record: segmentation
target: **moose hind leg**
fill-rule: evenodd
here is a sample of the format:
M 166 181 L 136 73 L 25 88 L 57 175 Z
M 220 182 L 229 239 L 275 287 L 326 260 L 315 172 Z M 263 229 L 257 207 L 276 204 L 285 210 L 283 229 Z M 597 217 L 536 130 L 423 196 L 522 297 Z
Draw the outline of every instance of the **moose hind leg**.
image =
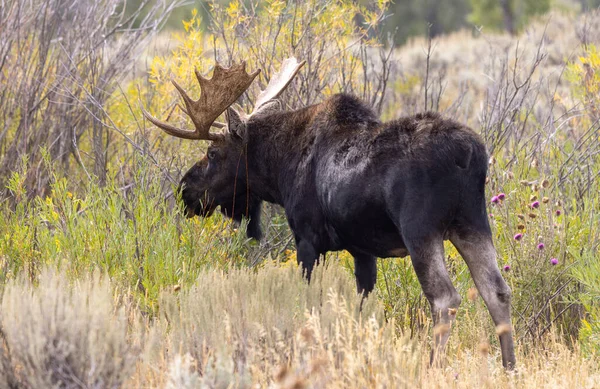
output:
M 355 269 L 354 273 L 356 278 L 357 289 L 358 293 L 367 296 L 375 287 L 377 275 L 377 262 L 376 257 L 368 255 L 352 253 L 354 260 Z
M 515 364 L 515 359 L 510 310 L 511 291 L 501 274 L 496 261 L 496 252 L 492 242 L 490 234 L 480 234 L 471 232 L 466 234 L 451 233 L 451 241 L 466 262 L 475 284 L 487 307 L 496 326 L 500 341 L 503 366 L 508 369 L 512 369 Z
M 461 298 L 451 282 L 444 260 L 443 240 L 441 236 L 436 236 L 429 238 L 410 238 L 405 236 L 404 241 L 409 251 L 414 268 L 424 293 L 430 304 L 434 327 L 434 345 L 432 350 L 430 363 L 439 365 L 445 353 L 445 347 L 450 334 L 450 329 L 456 315 L 456 310 L 460 304 Z

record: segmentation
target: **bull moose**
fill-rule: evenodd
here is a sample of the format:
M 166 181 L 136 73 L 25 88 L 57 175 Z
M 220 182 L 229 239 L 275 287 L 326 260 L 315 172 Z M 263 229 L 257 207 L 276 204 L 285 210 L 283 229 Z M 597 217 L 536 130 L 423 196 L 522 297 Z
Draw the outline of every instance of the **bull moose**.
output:
M 151 122 L 169 134 L 181 138 L 211 141 L 206 156 L 189 169 L 181 181 L 181 192 L 188 216 L 210 216 L 217 207 L 233 219 L 250 218 L 248 236 L 260 238 L 259 214 L 262 200 L 283 206 L 295 240 L 298 260 L 308 278 L 319 256 L 329 251 L 346 250 L 354 256 L 355 274 L 358 292 L 366 294 L 373 290 L 376 280 L 376 258 L 409 256 L 431 309 L 434 326 L 434 344 L 431 357 L 442 354 L 461 299 L 452 284 L 444 262 L 444 240 L 450 240 L 464 259 L 498 329 L 503 365 L 511 369 L 515 363 L 510 312 L 511 293 L 499 270 L 486 210 L 485 189 L 488 155 L 480 137 L 468 127 L 430 112 L 382 123 L 372 109 L 355 97 L 347 94 L 336 94 L 320 103 L 292 111 L 282 110 L 277 98 L 304 64 L 291 57 L 284 61 L 281 69 L 258 96 L 252 114 L 246 115 L 230 107 L 249 87 L 261 70 L 248 74 L 245 69 L 245 61 L 225 69 L 216 63 L 212 79 L 206 79 L 196 69 L 196 75 L 201 88 L 199 100 L 194 100 L 173 80 L 185 104 L 185 112 L 196 126 L 194 131 L 183 130 L 153 117 L 142 107 L 143 114 Z M 227 124 L 214 121 L 226 110 Z M 210 132 L 211 127 L 226 128 L 225 132 Z

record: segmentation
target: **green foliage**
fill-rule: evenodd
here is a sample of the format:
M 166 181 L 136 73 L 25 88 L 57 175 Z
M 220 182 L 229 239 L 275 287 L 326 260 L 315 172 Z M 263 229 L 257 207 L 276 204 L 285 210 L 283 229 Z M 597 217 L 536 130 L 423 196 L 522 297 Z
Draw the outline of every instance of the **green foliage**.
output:
M 475 25 L 494 30 L 501 30 L 506 29 L 513 33 L 525 27 L 531 17 L 545 13 L 550 10 L 551 0 L 470 0 L 471 6 L 471 12 L 468 16 L 468 20 Z
M 586 252 L 582 255 L 575 250 L 574 254 L 579 260 L 576 266 L 572 268 L 572 273 L 576 280 L 581 283 L 582 289 L 580 293 L 576 295 L 576 299 L 582 303 L 585 308 L 587 313 L 583 319 L 579 337 L 583 348 L 586 353 L 591 354 L 600 355 L 600 262 L 597 257 L 592 253 Z
M 159 290 L 167 286 L 194 283 L 200 269 L 207 265 L 224 269 L 245 263 L 246 239 L 243 231 L 235 232 L 227 226 L 232 222 L 220 217 L 186 220 L 177 207 L 173 208 L 161 194 L 160 182 L 150 179 L 155 173 L 150 169 L 140 173 L 139 182 L 146 182 L 146 186 L 135 186 L 132 190 L 120 189 L 113 181 L 103 188 L 91 181 L 82 196 L 70 193 L 66 179 L 58 178 L 52 185 L 51 193 L 46 198 L 38 198 L 31 204 L 20 203 L 14 212 L 3 206 L 0 222 L 0 257 L 2 261 L 0 279 L 13 279 L 23 270 L 27 270 L 33 278 L 42 267 L 49 266 L 60 268 L 73 278 L 82 277 L 98 268 L 113 278 L 117 285 L 139 291 L 142 298 L 150 305 L 155 303 Z M 21 189 L 18 178 L 27 172 L 15 173 L 11 190 L 17 194 Z
M 578 259 L 576 264 L 571 270 L 572 275 L 582 285 L 577 295 L 577 301 L 582 303 L 586 310 L 579 335 L 584 350 L 589 353 L 600 354 L 600 306 L 600 263 L 596 254 L 585 249 L 590 246 L 598 248 L 593 242 L 582 239 L 569 250 L 572 255 Z M 600 118 L 600 54 L 596 46 L 590 45 L 585 48 L 582 56 L 576 61 L 567 64 L 566 79 L 571 83 L 571 92 L 574 100 L 583 106 L 587 114 L 581 120 L 582 127 L 595 126 Z M 597 213 L 599 207 L 598 198 L 594 196 L 594 203 L 588 207 L 588 213 L 587 233 L 592 235 L 597 228 L 600 217 Z M 597 196 L 597 189 L 594 194 Z
M 452 32 L 467 26 L 467 22 L 466 17 L 469 11 L 469 0 L 408 0 L 406 1 L 395 1 L 389 8 L 389 13 L 384 25 L 384 29 L 392 35 L 397 44 L 402 44 L 412 37 L 428 35 L 434 37 L 446 33 Z
M 579 57 L 579 61 L 570 62 L 567 66 L 566 79 L 571 83 L 573 97 L 577 102 L 581 103 L 590 114 L 590 120 L 595 121 L 600 118 L 600 53 L 595 45 L 590 45 L 586 47 L 583 55 Z M 588 125 L 592 123 L 589 122 L 581 124 Z

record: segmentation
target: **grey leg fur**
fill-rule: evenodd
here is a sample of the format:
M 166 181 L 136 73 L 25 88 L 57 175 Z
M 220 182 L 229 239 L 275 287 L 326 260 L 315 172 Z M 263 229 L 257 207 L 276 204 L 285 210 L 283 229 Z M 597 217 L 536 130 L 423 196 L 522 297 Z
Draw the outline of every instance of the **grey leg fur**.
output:
M 429 239 L 404 239 L 410 253 L 412 262 L 423 291 L 431 306 L 434 328 L 434 344 L 431 355 L 431 364 L 439 365 L 445 353 L 445 347 L 450 334 L 450 329 L 456 315 L 456 310 L 460 304 L 461 298 L 452 284 L 447 270 L 445 266 L 443 240 L 440 235 Z
M 496 261 L 496 252 L 490 236 L 473 233 L 461 235 L 455 233 L 451 235 L 451 240 L 467 264 L 475 284 L 489 311 L 496 326 L 501 346 L 503 366 L 511 370 L 515 365 L 515 359 L 510 312 L 510 305 L 511 291 L 501 274 Z

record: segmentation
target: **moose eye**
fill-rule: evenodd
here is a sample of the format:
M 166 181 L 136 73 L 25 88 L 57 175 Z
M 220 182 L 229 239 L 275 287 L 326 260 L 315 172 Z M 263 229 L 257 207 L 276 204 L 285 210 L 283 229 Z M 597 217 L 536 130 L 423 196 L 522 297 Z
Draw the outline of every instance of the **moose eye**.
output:
M 216 154 L 216 152 L 211 150 L 209 150 L 207 154 L 209 160 L 213 160 L 215 158 Z

